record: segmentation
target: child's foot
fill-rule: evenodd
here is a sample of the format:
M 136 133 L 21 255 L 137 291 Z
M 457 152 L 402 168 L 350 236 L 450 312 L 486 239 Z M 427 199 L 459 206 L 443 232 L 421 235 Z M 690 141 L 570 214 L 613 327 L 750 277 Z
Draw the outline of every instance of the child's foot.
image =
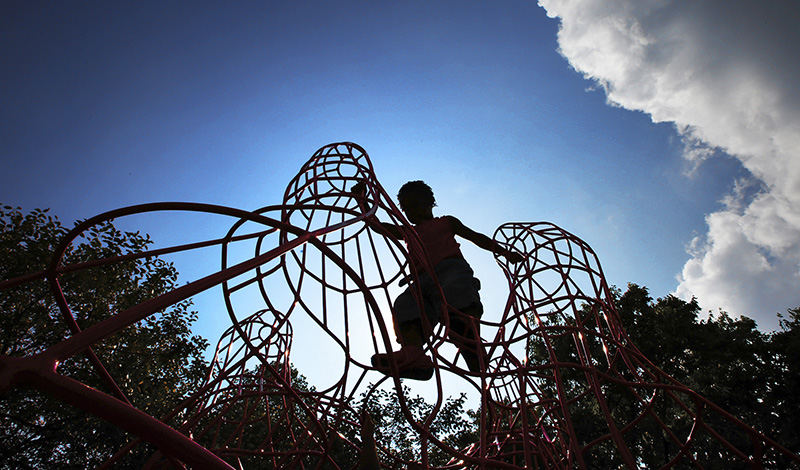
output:
M 478 354 L 480 353 L 483 357 L 483 367 L 486 367 L 486 361 L 487 359 L 483 350 L 483 346 L 469 345 L 471 346 L 458 345 L 459 349 L 468 369 L 471 373 L 478 374 L 483 370 L 481 366 L 481 361 Z
M 381 372 L 387 375 L 391 375 L 391 358 L 393 357 L 397 364 L 399 372 L 399 377 L 417 380 L 429 380 L 433 374 L 433 363 L 421 347 L 407 346 L 403 346 L 399 351 L 387 353 L 376 354 L 372 356 L 371 361 L 372 365 Z
M 470 351 L 462 350 L 462 355 L 466 363 L 468 370 L 473 373 L 478 373 L 480 370 L 480 365 L 478 357 L 474 352 Z

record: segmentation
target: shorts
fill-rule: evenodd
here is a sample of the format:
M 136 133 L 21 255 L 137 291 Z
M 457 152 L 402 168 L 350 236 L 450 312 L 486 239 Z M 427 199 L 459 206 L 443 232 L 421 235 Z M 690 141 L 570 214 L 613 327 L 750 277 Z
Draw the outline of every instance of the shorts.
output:
M 462 258 L 449 258 L 442 261 L 435 266 L 435 273 L 447 303 L 452 309 L 461 310 L 472 307 L 471 311 L 476 313 L 479 318 L 484 311 L 479 296 L 480 284 L 469 264 Z M 394 300 L 394 318 L 395 328 L 401 323 L 407 322 L 421 318 L 420 311 L 420 305 L 424 310 L 432 328 L 441 320 L 442 298 L 430 274 L 421 273 L 417 282 L 417 286 L 411 285 Z M 415 292 L 421 293 L 421 299 L 417 300 Z

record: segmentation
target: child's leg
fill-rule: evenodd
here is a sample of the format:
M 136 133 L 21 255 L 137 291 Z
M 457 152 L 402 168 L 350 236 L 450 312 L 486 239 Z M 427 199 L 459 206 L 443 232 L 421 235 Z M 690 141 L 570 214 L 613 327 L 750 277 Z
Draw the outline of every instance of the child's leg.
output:
M 401 345 L 401 349 L 394 352 L 375 354 L 371 360 L 373 366 L 380 371 L 387 374 L 391 373 L 391 362 L 394 361 L 397 365 L 400 377 L 410 378 L 420 380 L 429 380 L 433 374 L 433 361 L 425 354 L 423 346 L 430 333 L 424 333 L 431 329 L 425 327 L 419 313 L 419 304 L 410 287 L 396 299 L 394 305 L 394 327 L 397 340 Z M 422 300 L 423 308 L 427 307 L 426 301 Z
M 421 380 L 429 380 L 433 374 L 433 362 L 425 353 L 423 346 L 426 338 L 420 320 L 418 319 L 401 323 L 395 326 L 398 342 L 402 345 L 398 351 L 376 354 L 372 356 L 371 363 L 376 369 L 387 375 L 391 374 L 392 362 L 396 363 L 400 377 Z
M 419 293 L 423 297 L 418 301 L 412 290 L 415 286 L 411 286 L 396 298 L 394 303 L 393 318 L 394 329 L 397 342 L 403 346 L 417 346 L 422 347 L 427 339 L 432 335 L 432 329 L 430 312 L 437 307 Z M 426 316 L 424 320 L 421 316 L 420 311 L 420 303 Z
M 428 335 L 423 334 L 423 329 L 421 319 L 415 319 L 397 324 L 396 331 L 397 341 L 402 346 L 419 347 L 423 346 Z
M 450 329 L 448 333 L 448 337 L 457 347 L 461 353 L 465 361 L 470 372 L 478 373 L 487 367 L 485 351 L 480 338 L 480 327 L 479 316 L 481 312 L 479 308 L 473 307 L 468 307 L 459 312 L 455 311 L 451 312 L 450 321 Z
M 483 312 L 479 294 L 480 286 L 479 280 L 475 278 L 472 269 L 466 261 L 460 258 L 451 258 L 442 261 L 436 267 L 436 272 L 441 289 L 450 308 L 448 336 L 451 342 L 457 346 L 471 372 L 477 373 L 486 367 L 484 358 L 485 354 L 480 342 L 479 319 Z

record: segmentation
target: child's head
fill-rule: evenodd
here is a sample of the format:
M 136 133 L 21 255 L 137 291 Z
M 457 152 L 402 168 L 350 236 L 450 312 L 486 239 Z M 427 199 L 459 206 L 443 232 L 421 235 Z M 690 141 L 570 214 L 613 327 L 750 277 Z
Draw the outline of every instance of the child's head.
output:
M 400 189 L 397 196 L 400 206 L 404 209 L 412 204 L 431 208 L 436 205 L 434 195 L 432 190 L 427 184 L 420 180 L 406 182 Z
M 417 180 L 408 182 L 402 186 L 397 196 L 401 208 L 404 212 L 411 223 L 416 224 L 432 218 L 432 209 L 435 205 L 435 200 L 432 189 L 422 181 Z

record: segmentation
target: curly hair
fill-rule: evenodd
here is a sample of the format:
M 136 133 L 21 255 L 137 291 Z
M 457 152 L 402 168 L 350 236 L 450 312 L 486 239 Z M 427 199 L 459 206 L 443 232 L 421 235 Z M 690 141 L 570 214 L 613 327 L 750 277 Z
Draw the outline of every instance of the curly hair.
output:
M 402 206 L 407 198 L 412 197 L 417 198 L 420 202 L 428 204 L 432 207 L 436 205 L 434 194 L 431 188 L 424 182 L 420 180 L 413 181 L 410 181 L 404 184 L 400 189 L 397 195 L 398 200 Z

